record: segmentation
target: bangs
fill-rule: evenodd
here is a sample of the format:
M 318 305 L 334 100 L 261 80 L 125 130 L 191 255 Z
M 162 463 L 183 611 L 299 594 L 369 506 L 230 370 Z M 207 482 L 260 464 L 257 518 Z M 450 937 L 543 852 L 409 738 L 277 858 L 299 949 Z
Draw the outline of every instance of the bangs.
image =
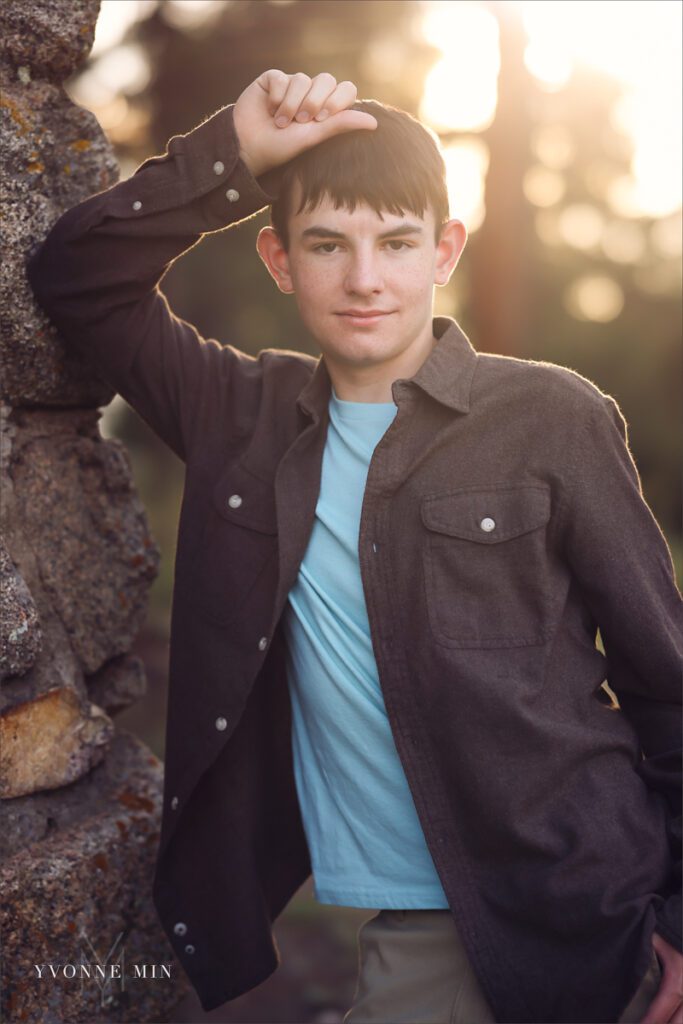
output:
M 436 141 L 425 127 L 405 112 L 368 100 L 355 103 L 353 108 L 371 113 L 379 123 L 374 131 L 360 130 L 340 134 L 299 155 L 284 168 L 278 198 L 271 208 L 271 222 L 287 246 L 288 240 L 286 221 L 287 212 L 296 213 L 314 209 L 323 199 L 329 198 L 337 209 L 343 207 L 353 212 L 358 204 L 367 204 L 381 217 L 384 212 L 403 216 L 408 210 L 421 218 L 430 207 L 434 211 L 437 233 L 448 219 L 448 200 L 445 178 L 445 165 Z M 293 209 L 295 182 L 299 187 L 299 206 Z

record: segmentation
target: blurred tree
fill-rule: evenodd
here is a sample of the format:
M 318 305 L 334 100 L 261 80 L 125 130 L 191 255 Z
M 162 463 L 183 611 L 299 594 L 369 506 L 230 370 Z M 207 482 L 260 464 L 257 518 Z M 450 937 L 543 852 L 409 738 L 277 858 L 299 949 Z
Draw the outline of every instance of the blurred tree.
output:
M 519 19 L 512 10 L 495 3 L 486 4 L 498 21 L 500 45 L 500 67 L 496 116 L 490 127 L 479 135 L 489 148 L 490 160 L 485 186 L 486 217 L 473 239 L 469 259 L 470 277 L 471 319 L 476 326 L 477 348 L 487 351 L 516 355 L 524 354 L 529 336 L 531 315 L 530 302 L 534 276 L 534 226 L 524 194 L 523 183 L 531 162 L 531 134 L 533 128 L 535 89 L 532 78 L 524 69 L 523 57 L 526 38 Z
M 525 38 L 520 21 L 508 5 L 491 0 L 482 4 L 498 19 L 501 63 L 496 118 L 490 127 L 478 135 L 489 147 L 490 162 L 485 187 L 486 218 L 470 240 L 458 274 L 467 274 L 469 303 L 462 319 L 479 350 L 556 362 L 574 368 L 617 399 L 630 426 L 630 439 L 647 498 L 671 542 L 680 573 L 683 569 L 679 480 L 683 449 L 683 434 L 678 429 L 683 396 L 682 309 L 680 285 L 681 249 L 671 240 L 680 235 L 680 210 L 662 219 L 619 212 L 613 197 L 618 184 L 628 179 L 632 154 L 629 139 L 615 125 L 615 109 L 622 96 L 622 87 L 608 76 L 580 64 L 562 89 L 543 91 L 524 65 Z M 443 137 L 447 143 L 460 135 L 454 133 Z

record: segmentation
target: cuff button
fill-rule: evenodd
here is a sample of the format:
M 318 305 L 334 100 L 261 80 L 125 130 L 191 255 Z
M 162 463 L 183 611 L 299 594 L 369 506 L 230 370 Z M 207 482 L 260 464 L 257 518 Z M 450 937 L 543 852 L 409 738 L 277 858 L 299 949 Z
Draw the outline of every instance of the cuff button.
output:
M 226 195 L 227 199 L 231 202 L 235 202 L 239 200 L 240 196 L 238 191 L 231 188 L 226 191 Z
M 224 172 L 225 168 L 224 163 L 218 159 L 213 165 L 213 171 L 215 175 L 220 175 Z

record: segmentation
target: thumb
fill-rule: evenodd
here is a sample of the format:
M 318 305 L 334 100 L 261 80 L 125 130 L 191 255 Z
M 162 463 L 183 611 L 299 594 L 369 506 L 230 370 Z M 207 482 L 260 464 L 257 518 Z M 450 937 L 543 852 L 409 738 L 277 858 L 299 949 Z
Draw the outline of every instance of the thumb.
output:
M 315 123 L 317 137 L 316 144 L 334 136 L 343 133 L 358 130 L 375 130 L 377 126 L 377 121 L 374 116 L 366 112 L 350 109 L 344 109 L 322 121 Z

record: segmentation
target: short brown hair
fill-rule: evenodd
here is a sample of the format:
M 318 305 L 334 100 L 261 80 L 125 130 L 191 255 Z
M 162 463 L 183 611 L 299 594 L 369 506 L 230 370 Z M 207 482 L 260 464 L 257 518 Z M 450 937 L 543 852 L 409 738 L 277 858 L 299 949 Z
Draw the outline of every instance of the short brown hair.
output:
M 437 242 L 443 225 L 449 220 L 449 205 L 444 161 L 435 138 L 416 118 L 404 111 L 373 100 L 360 100 L 352 108 L 368 112 L 378 120 L 376 130 L 360 130 L 339 134 L 300 154 L 283 167 L 278 186 L 278 197 L 271 206 L 271 223 L 287 250 L 290 242 L 287 220 L 291 208 L 294 185 L 297 180 L 301 188 L 301 200 L 297 212 L 315 207 L 326 194 L 333 200 L 336 208 L 345 207 L 353 211 L 358 203 L 365 202 L 380 215 L 385 212 L 401 215 L 407 210 L 421 217 L 430 206 L 435 216 Z

